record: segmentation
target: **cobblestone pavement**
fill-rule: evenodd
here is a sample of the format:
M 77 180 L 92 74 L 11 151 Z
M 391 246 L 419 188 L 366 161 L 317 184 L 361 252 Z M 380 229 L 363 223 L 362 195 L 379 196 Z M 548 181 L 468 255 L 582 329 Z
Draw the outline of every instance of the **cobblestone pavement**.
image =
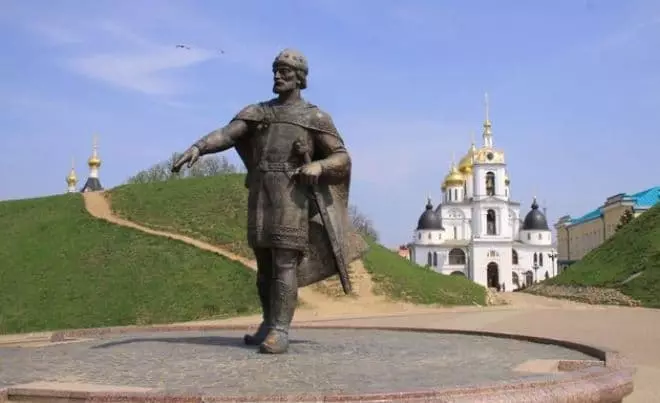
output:
M 265 356 L 242 344 L 243 332 L 229 331 L 149 333 L 127 335 L 90 341 L 33 348 L 0 348 L 0 384 L 18 384 L 36 381 L 59 381 L 149 387 L 172 392 L 196 392 L 219 395 L 312 392 L 343 392 L 360 393 L 415 390 L 542 376 L 562 376 L 558 374 L 528 374 L 512 371 L 518 365 L 531 359 L 593 359 L 578 352 L 556 346 L 504 339 L 468 335 L 383 331 L 323 329 L 296 329 L 292 335 L 293 339 L 289 355 Z
M 660 309 L 606 306 L 592 306 L 517 293 L 508 297 L 516 300 L 510 308 L 504 309 L 483 308 L 479 311 L 467 312 L 444 312 L 368 318 L 335 320 L 323 322 L 308 322 L 315 325 L 350 326 L 380 326 L 478 330 L 519 334 L 575 341 L 589 345 L 611 349 L 621 352 L 637 370 L 634 376 L 634 390 L 624 403 L 660 403 L 660 319 Z

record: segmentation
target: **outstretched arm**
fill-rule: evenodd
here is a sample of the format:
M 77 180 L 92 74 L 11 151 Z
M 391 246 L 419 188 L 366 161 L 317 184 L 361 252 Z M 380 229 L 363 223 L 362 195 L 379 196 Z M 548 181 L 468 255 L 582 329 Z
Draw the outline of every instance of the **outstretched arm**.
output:
M 247 135 L 249 131 L 249 127 L 247 121 L 237 119 L 230 122 L 229 124 L 222 128 L 211 132 L 197 141 L 194 146 L 198 148 L 200 155 L 210 154 L 224 151 L 234 146 L 239 139 Z
M 249 131 L 249 127 L 247 121 L 236 119 L 221 129 L 216 130 L 208 134 L 199 140 L 187 150 L 183 154 L 172 166 L 172 172 L 179 172 L 183 165 L 187 163 L 188 169 L 196 162 L 201 155 L 214 153 L 226 150 L 234 146 L 239 139 L 247 135 Z

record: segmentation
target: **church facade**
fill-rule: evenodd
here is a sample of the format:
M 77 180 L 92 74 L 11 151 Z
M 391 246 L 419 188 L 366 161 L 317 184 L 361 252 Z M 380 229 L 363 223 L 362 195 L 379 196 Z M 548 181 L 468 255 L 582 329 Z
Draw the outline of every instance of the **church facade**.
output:
M 552 246 L 552 235 L 545 216 L 534 197 L 529 210 L 522 218 L 520 203 L 510 199 L 510 182 L 504 152 L 494 147 L 491 123 L 489 119 L 487 105 L 483 133 L 483 144 L 478 149 L 474 142 L 457 166 L 453 161 L 450 171 L 442 183 L 442 201 L 435 207 L 429 197 L 424 211 L 420 216 L 409 251 L 409 259 L 416 263 L 443 274 L 465 276 L 483 286 L 504 291 L 511 291 L 557 274 L 555 261 L 557 256 Z

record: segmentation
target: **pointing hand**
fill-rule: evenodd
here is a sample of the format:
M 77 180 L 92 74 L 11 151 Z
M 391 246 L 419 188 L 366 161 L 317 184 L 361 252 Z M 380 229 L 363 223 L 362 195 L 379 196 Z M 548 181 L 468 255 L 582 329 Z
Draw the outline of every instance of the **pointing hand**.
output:
M 191 168 L 195 162 L 199 159 L 200 153 L 199 149 L 195 145 L 186 150 L 184 153 L 173 165 L 171 169 L 172 173 L 178 173 L 183 165 L 186 163 L 188 168 Z

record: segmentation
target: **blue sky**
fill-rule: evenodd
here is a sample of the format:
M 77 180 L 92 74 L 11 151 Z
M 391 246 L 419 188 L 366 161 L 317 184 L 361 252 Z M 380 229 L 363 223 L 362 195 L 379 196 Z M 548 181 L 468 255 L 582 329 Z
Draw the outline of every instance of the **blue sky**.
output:
M 581 215 L 619 191 L 632 192 L 659 184 L 658 151 L 660 144 L 660 2 L 625 0 L 469 1 L 305 0 L 75 1 L 0 0 L 0 35 L 3 51 L 0 67 L 0 170 L 0 200 L 63 193 L 72 156 L 80 176 L 85 177 L 93 134 L 99 134 L 102 183 L 107 187 L 119 185 L 134 173 L 185 148 L 202 135 L 225 124 L 244 105 L 271 97 L 270 61 L 284 47 L 295 47 L 307 55 L 310 65 L 309 87 L 304 96 L 331 114 L 354 158 L 352 201 L 373 218 L 386 245 L 408 242 L 428 193 L 437 201 L 440 196 L 440 185 L 454 154 L 459 159 L 468 149 L 472 132 L 480 143 L 484 92 L 489 92 L 495 145 L 506 151 L 513 196 L 527 210 L 533 195 L 545 202 L 552 223 L 562 214 Z M 176 49 L 177 44 L 189 44 L 190 50 Z M 239 162 L 232 150 L 226 156 Z

